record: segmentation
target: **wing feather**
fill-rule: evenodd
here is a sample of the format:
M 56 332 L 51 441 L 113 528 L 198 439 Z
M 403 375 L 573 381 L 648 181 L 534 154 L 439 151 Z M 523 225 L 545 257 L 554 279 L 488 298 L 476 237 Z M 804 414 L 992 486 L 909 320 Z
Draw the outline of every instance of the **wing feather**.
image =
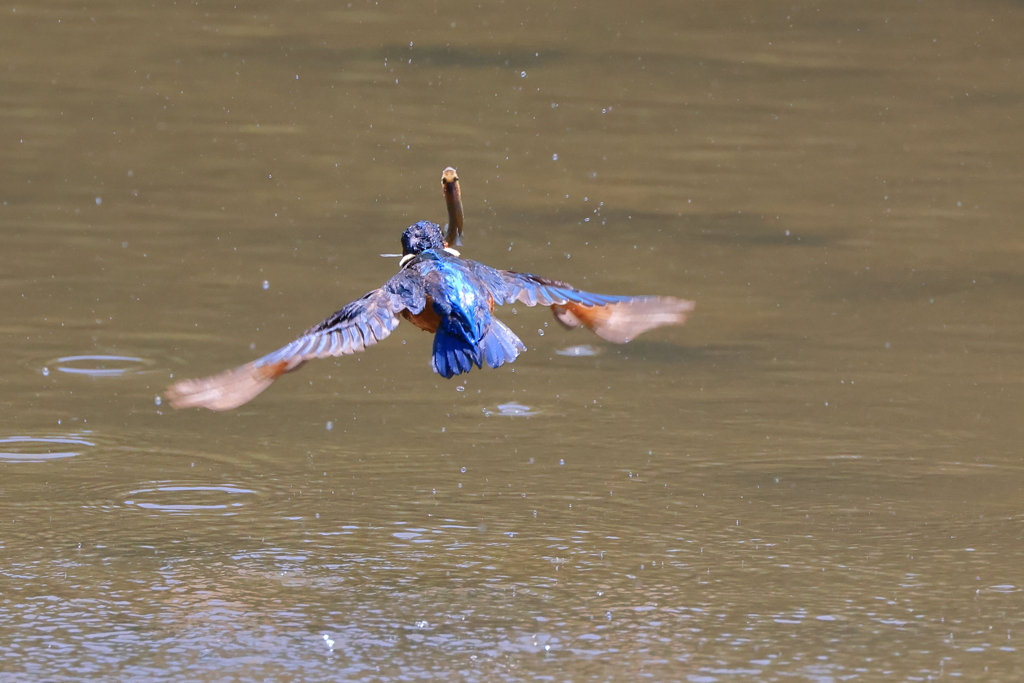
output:
M 400 321 L 400 313 L 405 310 L 421 311 L 425 304 L 425 294 L 415 275 L 407 270 L 399 273 L 381 288 L 370 292 L 310 328 L 296 340 L 252 362 L 210 377 L 180 381 L 168 388 L 166 394 L 174 408 L 203 407 L 213 410 L 229 410 L 250 401 L 280 376 L 296 369 L 310 359 L 353 354 L 386 338 Z
M 340 349 L 341 353 L 352 354 L 362 350 L 362 348 L 357 346 L 357 344 L 354 332 L 350 329 L 343 329 L 338 331 L 342 338 L 341 346 Z
M 556 319 L 568 328 L 585 326 L 604 339 L 616 343 L 627 343 L 643 332 L 663 326 L 682 324 L 695 305 L 692 301 L 670 297 L 644 296 L 637 297 L 597 294 L 580 290 L 567 283 L 526 273 L 482 267 L 495 273 L 501 278 L 496 282 L 485 278 L 497 304 L 520 302 L 528 306 L 542 305 L 551 307 Z

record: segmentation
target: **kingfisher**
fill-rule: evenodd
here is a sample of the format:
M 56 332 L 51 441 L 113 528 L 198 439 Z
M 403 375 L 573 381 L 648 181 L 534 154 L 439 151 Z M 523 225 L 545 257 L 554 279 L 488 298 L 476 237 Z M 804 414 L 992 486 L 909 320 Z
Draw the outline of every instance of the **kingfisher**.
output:
M 354 354 L 386 338 L 403 319 L 434 335 L 431 365 L 435 373 L 447 378 L 469 372 L 474 366 L 496 368 L 514 361 L 526 348 L 517 335 L 494 315 L 495 307 L 517 302 L 530 306 L 550 306 L 557 321 L 567 328 L 586 327 L 608 342 L 627 343 L 643 332 L 662 326 L 682 324 L 695 305 L 692 301 L 666 296 L 618 296 L 584 292 L 569 284 L 531 274 L 497 269 L 463 257 L 452 245 L 462 243 L 463 215 L 457 173 L 449 166 L 441 179 L 450 218 L 445 230 L 431 221 L 419 221 L 403 231 L 399 272 L 380 287 L 351 302 L 286 345 L 254 361 L 210 377 L 180 381 L 167 388 L 166 395 L 174 408 L 201 407 L 217 411 L 229 410 L 249 402 L 280 377 L 299 368 L 311 359 Z

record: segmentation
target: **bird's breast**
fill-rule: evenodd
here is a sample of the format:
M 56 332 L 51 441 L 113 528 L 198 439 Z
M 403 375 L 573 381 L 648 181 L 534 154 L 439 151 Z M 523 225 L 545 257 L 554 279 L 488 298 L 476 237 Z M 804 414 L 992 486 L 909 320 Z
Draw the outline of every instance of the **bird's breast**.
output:
M 408 310 L 402 311 L 402 316 L 407 320 L 420 329 L 431 333 L 435 333 L 440 324 L 441 320 L 440 316 L 435 309 L 431 297 L 427 296 L 423 310 L 417 314 L 412 313 Z

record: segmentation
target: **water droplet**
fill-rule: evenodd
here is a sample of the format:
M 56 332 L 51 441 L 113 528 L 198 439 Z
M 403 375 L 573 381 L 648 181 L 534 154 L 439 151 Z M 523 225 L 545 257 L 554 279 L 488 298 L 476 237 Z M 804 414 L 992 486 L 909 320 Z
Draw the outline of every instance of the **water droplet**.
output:
M 544 336 L 544 330 L 542 329 L 538 329 L 538 335 L 540 336 Z
M 154 401 L 155 405 L 159 406 L 162 405 L 162 400 L 161 396 L 157 395 L 156 397 L 155 395 Z
M 48 376 L 50 373 L 49 368 L 47 367 L 43 367 L 42 369 L 42 373 L 44 376 Z
M 558 161 L 559 157 L 560 156 L 556 153 L 552 155 L 552 160 L 554 161 Z M 556 106 L 558 105 L 554 105 L 552 106 Z
M 457 392 L 461 392 L 465 391 L 465 386 L 460 386 L 462 385 L 458 386 L 457 385 L 456 390 Z
M 96 197 L 95 200 L 95 204 L 98 206 L 102 204 L 102 198 L 100 197 Z
M 461 473 L 466 473 L 467 469 L 464 465 L 460 470 Z
M 332 421 L 328 421 L 325 427 L 327 431 L 331 431 L 333 428 L 333 423 Z
M 269 289 L 269 282 L 270 281 L 264 280 L 262 284 L 262 288 L 265 290 Z

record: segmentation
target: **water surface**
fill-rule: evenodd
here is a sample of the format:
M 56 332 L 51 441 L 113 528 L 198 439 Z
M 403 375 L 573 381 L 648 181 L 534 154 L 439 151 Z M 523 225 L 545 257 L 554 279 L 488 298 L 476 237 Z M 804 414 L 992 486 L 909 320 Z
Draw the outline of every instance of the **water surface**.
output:
M 1019 680 L 1022 573 L 1022 254 L 1024 8 L 1019 3 L 808 5 L 785 3 L 424 6 L 418 3 L 70 5 L 46 1 L 0 8 L 0 340 L 0 671 L 4 680 L 414 680 L 879 680 Z M 232 413 L 175 412 L 157 398 L 171 380 L 217 372 L 271 350 L 392 275 L 399 231 L 416 219 L 444 220 L 439 172 L 458 166 L 467 210 L 466 256 L 608 293 L 677 295 L 698 302 L 686 327 L 655 331 L 622 348 L 558 328 L 547 312 L 518 307 L 500 313 L 530 349 L 511 366 L 446 381 L 429 372 L 429 337 L 405 327 L 359 356 L 314 363 Z

